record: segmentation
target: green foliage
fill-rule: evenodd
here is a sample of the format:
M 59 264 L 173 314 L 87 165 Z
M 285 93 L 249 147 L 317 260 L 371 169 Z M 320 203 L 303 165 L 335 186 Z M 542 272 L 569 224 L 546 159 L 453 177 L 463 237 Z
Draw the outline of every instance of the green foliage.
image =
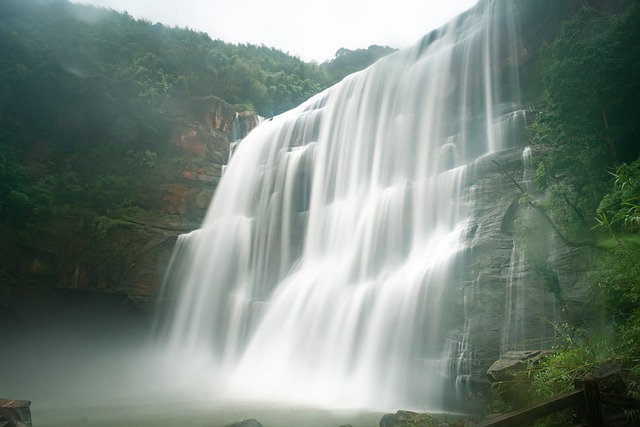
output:
M 142 148 L 151 149 L 164 135 L 163 121 L 185 114 L 188 97 L 214 95 L 232 104 L 252 105 L 263 117 L 278 114 L 300 103 L 334 82 L 317 64 L 309 64 L 276 49 L 251 45 L 235 45 L 212 39 L 206 34 L 132 19 L 129 15 L 95 7 L 72 4 L 65 0 L 42 2 L 31 0 L 5 0 L 0 6 L 0 78 L 3 83 L 0 102 L 4 109 L 22 122 L 42 129 L 57 128 L 59 132 L 68 132 L 74 135 L 101 130 L 104 137 L 112 137 L 121 142 L 138 142 Z M 119 122 L 124 122 L 125 128 L 120 130 Z
M 118 226 L 126 223 L 120 220 L 118 220 L 105 216 L 98 216 L 93 219 L 91 227 L 95 235 L 99 239 L 103 239 L 107 236 L 108 232 Z
M 441 422 L 435 418 L 425 413 L 420 413 L 403 410 L 399 410 L 394 414 L 388 414 L 383 417 L 379 425 L 385 425 L 401 427 L 433 427 L 441 425 Z
M 513 373 L 511 380 L 493 384 L 492 390 L 493 400 L 490 408 L 491 412 L 509 412 L 530 406 L 534 403 L 546 400 L 565 392 L 574 390 L 576 382 L 604 362 L 617 357 L 616 349 L 612 345 L 611 337 L 606 335 L 598 336 L 591 332 L 565 324 L 556 325 L 558 342 L 550 354 L 535 362 L 530 362 L 522 369 Z M 541 419 L 537 420 L 534 425 L 540 427 L 560 427 L 573 424 L 573 411 L 569 409 Z
M 611 318 L 619 324 L 624 324 L 639 311 L 640 305 L 640 258 L 640 238 L 636 236 L 622 236 L 615 239 L 611 249 L 601 258 L 597 272 L 593 275 L 597 280 L 597 285 L 594 289 L 594 295 L 597 301 L 606 311 Z
M 589 335 L 583 330 L 565 324 L 556 326 L 559 342 L 554 353 L 541 361 L 540 365 L 532 369 L 532 378 L 531 389 L 534 396 L 542 400 L 550 398 L 560 393 L 573 390 L 575 386 L 575 381 L 581 378 L 603 362 L 615 356 L 608 337 L 596 338 Z
M 348 75 L 361 70 L 369 66 L 379 59 L 392 53 L 397 50 L 386 46 L 371 45 L 366 49 L 359 49 L 353 50 L 342 48 L 337 51 L 333 60 L 320 65 L 331 77 L 335 81 L 339 81 Z
M 640 229 L 640 159 L 629 164 L 623 163 L 616 168 L 615 172 L 610 172 L 613 179 L 612 190 L 603 197 L 598 207 L 597 213 L 602 225 L 606 225 L 610 227 L 614 227 L 618 230 L 627 231 L 637 233 Z
M 235 45 L 212 39 L 204 33 L 136 20 L 126 13 L 72 3 L 67 0 L 5 0 L 0 3 L 0 153 L 0 218 L 20 226 L 32 226 L 50 215 L 84 211 L 100 216 L 139 204 L 141 188 L 157 167 L 171 157 L 168 140 L 176 121 L 190 119 L 190 97 L 217 96 L 241 110 L 254 110 L 262 116 L 270 116 L 291 109 L 335 82 L 318 64 L 306 63 L 277 49 L 247 44 Z M 378 55 L 372 47 L 367 52 Z
M 554 212 L 554 217 L 566 224 L 578 220 L 587 224 L 608 187 L 609 170 L 621 161 L 634 161 L 640 153 L 640 104 L 636 101 L 640 95 L 640 84 L 637 78 L 640 72 L 640 52 L 637 41 L 640 36 L 640 5 L 633 5 L 622 15 L 606 16 L 593 9 L 585 8 L 564 24 L 558 37 L 543 49 L 545 100 L 546 108 L 529 128 L 534 152 L 538 165 L 535 178 L 540 188 L 547 190 L 548 204 Z
M 621 360 L 626 368 L 638 378 L 640 373 L 640 240 L 636 219 L 638 199 L 640 195 L 640 166 L 640 161 L 629 164 L 622 164 L 611 173 L 610 191 L 603 198 L 598 209 L 600 228 L 609 233 L 610 238 L 600 243 L 601 252 L 595 264 L 591 279 L 594 284 L 591 293 L 594 312 L 601 310 L 605 316 L 604 320 L 612 325 L 610 330 L 598 335 L 597 321 L 584 330 L 562 324 L 556 329 L 560 341 L 554 353 L 543 361 L 538 367 L 532 368 L 527 372 L 531 380 L 528 386 L 533 398 L 546 399 L 563 392 L 572 390 L 576 381 L 607 360 Z M 640 383 L 635 379 L 629 384 L 628 393 L 633 396 L 640 396 Z M 556 425 L 550 419 L 538 425 Z
M 135 167 L 146 169 L 152 169 L 155 167 L 157 158 L 157 153 L 149 150 L 140 151 L 129 150 L 127 153 L 127 162 Z
M 534 175 L 534 181 L 540 190 L 544 190 L 548 187 L 549 183 L 549 175 L 546 167 L 544 163 L 540 162 L 536 167 L 536 171 Z
M 10 147 L 6 147 L 0 144 L 0 216 L 13 214 L 20 217 L 20 213 L 23 213 L 28 206 L 28 202 L 25 195 L 21 193 L 21 184 L 24 180 L 26 175 L 26 168 L 19 163 Z
M 99 219 L 143 203 L 148 192 L 144 186 L 174 154 L 168 141 L 177 122 L 191 120 L 190 98 L 214 95 L 243 110 L 254 110 L 263 117 L 278 114 L 297 105 L 335 82 L 316 64 L 306 63 L 277 49 L 245 44 L 235 45 L 212 39 L 204 33 L 136 20 L 126 13 L 72 3 L 67 0 L 2 0 L 0 5 L 0 220 L 24 230 L 44 229 L 46 221 L 56 215 L 82 214 Z
M 640 315 L 640 235 L 639 219 L 640 187 L 640 159 L 630 164 L 622 164 L 611 174 L 613 178 L 610 191 L 603 198 L 598 208 L 599 225 L 610 233 L 611 239 L 602 245 L 608 250 L 601 260 L 600 267 L 595 275 L 597 282 L 597 286 L 594 290 L 596 299 L 609 315 L 621 327 L 621 334 L 630 333 L 625 329 L 631 325 L 631 321 Z

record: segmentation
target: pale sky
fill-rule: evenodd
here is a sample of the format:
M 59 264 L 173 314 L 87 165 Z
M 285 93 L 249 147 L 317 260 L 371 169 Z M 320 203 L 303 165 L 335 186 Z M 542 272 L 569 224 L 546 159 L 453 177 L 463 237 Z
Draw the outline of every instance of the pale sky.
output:
M 321 62 L 333 59 L 336 51 L 342 47 L 350 49 L 366 48 L 373 44 L 402 48 L 413 44 L 432 29 L 440 27 L 452 18 L 475 4 L 477 0 L 327 0 L 320 1 L 290 0 L 73 0 L 79 3 L 92 4 L 128 12 L 134 17 L 173 26 L 186 27 L 208 33 L 211 38 L 233 43 L 248 43 L 276 48 L 307 61 Z

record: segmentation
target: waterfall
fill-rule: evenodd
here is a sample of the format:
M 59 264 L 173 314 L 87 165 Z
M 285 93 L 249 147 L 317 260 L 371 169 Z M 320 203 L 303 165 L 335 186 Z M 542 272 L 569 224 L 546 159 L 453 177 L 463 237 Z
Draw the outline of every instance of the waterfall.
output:
M 472 353 L 467 338 L 458 339 L 469 322 L 455 281 L 458 274 L 468 268 L 465 256 L 472 231 L 474 198 L 468 192 L 476 159 L 513 146 L 513 126 L 521 126 L 517 66 L 516 12 L 510 2 L 485 0 L 409 48 L 385 57 L 364 71 L 352 75 L 293 110 L 262 123 L 237 146 L 200 229 L 180 237 L 165 281 L 175 304 L 165 316 L 173 366 L 214 377 L 217 391 L 233 398 L 262 399 L 347 407 L 445 409 Z
M 522 239 L 515 238 L 513 242 L 508 273 L 508 281 L 506 289 L 505 302 L 506 300 L 502 341 L 501 344 L 501 353 L 503 354 L 509 351 L 518 350 L 525 350 L 530 348 L 532 344 L 526 340 L 527 334 L 525 322 L 525 307 L 526 301 L 525 294 L 527 289 L 525 251 L 523 247 Z M 531 147 L 526 147 L 523 151 L 522 158 L 524 170 L 522 180 L 523 186 L 526 191 L 529 191 L 532 183 L 530 166 L 531 154 Z
M 537 247 L 543 245 L 547 246 L 552 237 L 540 232 L 540 228 L 536 228 L 538 236 L 527 236 L 536 220 L 534 213 L 529 209 L 521 208 L 521 221 L 527 221 L 527 226 L 520 226 L 525 229 L 519 231 L 522 235 L 514 237 L 508 270 L 505 300 L 505 309 L 501 348 L 501 352 L 551 349 L 555 339 L 553 325 L 556 319 L 554 291 L 558 292 L 555 274 L 548 266 L 550 260 L 555 255 L 548 250 L 542 251 Z M 530 195 L 533 187 L 533 172 L 531 166 L 531 148 L 527 146 L 522 153 L 523 172 L 520 187 Z
M 245 138 L 248 133 L 264 121 L 264 118 L 250 111 L 248 111 L 241 113 L 236 112 L 235 119 L 231 123 L 228 134 L 228 140 L 232 143 L 239 141 L 244 138 Z

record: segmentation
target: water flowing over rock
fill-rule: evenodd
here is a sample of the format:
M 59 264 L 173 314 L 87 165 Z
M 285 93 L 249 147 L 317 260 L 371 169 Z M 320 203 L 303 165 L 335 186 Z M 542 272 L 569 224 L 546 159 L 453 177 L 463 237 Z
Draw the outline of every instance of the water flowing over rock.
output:
M 251 111 L 245 111 L 240 113 L 236 113 L 235 120 L 231 124 L 228 137 L 230 142 L 238 141 L 244 138 L 264 120 L 264 118 Z
M 539 280 L 517 238 L 518 217 L 535 227 L 540 220 L 518 202 L 526 185 L 526 149 L 522 131 L 528 114 L 520 101 L 518 72 L 519 46 L 515 21 L 518 15 L 511 2 L 481 1 L 477 6 L 411 47 L 382 59 L 368 69 L 352 75 L 296 109 L 259 125 L 238 146 L 225 172 L 201 229 L 180 237 L 166 280 L 166 292 L 175 298 L 166 329 L 174 366 L 183 366 L 182 375 L 211 375 L 232 398 L 277 400 L 348 407 L 451 409 L 472 383 L 486 381 L 486 369 L 503 351 L 545 347 L 553 340 L 548 321 L 554 317 L 556 295 L 546 280 Z M 553 248 L 545 227 L 538 233 L 541 258 L 546 259 Z

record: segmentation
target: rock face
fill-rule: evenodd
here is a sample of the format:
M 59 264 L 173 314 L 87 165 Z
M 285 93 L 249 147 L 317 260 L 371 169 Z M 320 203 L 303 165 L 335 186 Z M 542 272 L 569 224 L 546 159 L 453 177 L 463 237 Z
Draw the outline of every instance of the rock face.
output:
M 526 352 L 550 349 L 555 342 L 554 322 L 584 319 L 583 305 L 585 284 L 583 274 L 589 270 L 590 249 L 568 247 L 553 230 L 552 219 L 523 199 L 527 190 L 529 173 L 522 147 L 498 152 L 477 161 L 466 192 L 475 199 L 473 220 L 467 240 L 466 263 L 469 267 L 464 271 L 459 271 L 452 297 L 459 305 L 455 311 L 460 313 L 460 318 L 454 321 L 463 328 L 451 333 L 451 339 L 461 351 L 453 358 L 459 360 L 458 372 L 470 385 L 487 383 L 486 369 L 507 352 Z
M 236 117 L 235 108 L 218 98 L 210 96 L 208 97 L 191 99 L 191 111 L 189 116 L 175 127 L 171 142 L 174 156 L 183 160 L 174 166 L 167 164 L 163 165 L 158 181 L 162 183 L 159 189 L 160 194 L 154 193 L 148 201 L 148 207 L 165 213 L 183 216 L 191 220 L 198 221 L 202 219 L 222 174 L 222 165 L 227 163 L 229 155 L 229 141 L 228 134 Z
M 229 155 L 229 143 L 228 134 L 236 117 L 235 108 L 220 99 L 211 96 L 191 99 L 190 109 L 181 120 L 174 123 L 174 129 L 167 139 L 167 154 L 158 160 L 140 195 L 141 209 L 130 209 L 108 218 L 100 217 L 90 222 L 86 219 L 71 217 L 55 217 L 38 239 L 13 248 L 4 254 L 7 280 L 0 280 L 0 305 L 11 306 L 16 298 L 25 296 L 24 287 L 31 287 L 36 294 L 38 288 L 53 287 L 60 289 L 120 294 L 135 302 L 146 306 L 152 304 L 159 291 L 177 236 L 197 228 L 205 214 Z M 0 239 L 10 239 L 11 231 L 0 228 Z M 42 144 L 41 157 L 46 157 L 46 145 Z
M 235 121 L 232 124 L 229 133 L 229 141 L 232 142 L 240 140 L 256 127 L 263 121 L 263 118 L 254 113 L 249 111 L 237 113 Z
M 191 113 L 194 120 L 209 129 L 227 134 L 233 121 L 235 120 L 236 114 L 235 109 L 224 101 L 214 96 L 207 96 L 205 97 L 197 97 L 191 98 Z
M 554 342 L 553 322 L 586 324 L 593 319 L 593 307 L 586 306 L 588 287 L 587 274 L 593 266 L 594 252 L 588 246 L 575 245 L 563 240 L 552 227 L 554 219 L 528 204 L 523 197 L 525 192 L 535 196 L 523 157 L 524 140 L 520 147 L 505 151 L 480 160 L 476 166 L 475 177 L 466 192 L 476 198 L 475 222 L 467 244 L 471 269 L 460 276 L 457 288 L 465 307 L 460 309 L 467 323 L 465 330 L 457 335 L 452 334 L 452 340 L 459 342 L 459 346 L 472 354 L 460 369 L 468 373 L 470 384 L 487 383 L 486 371 L 491 365 L 492 375 L 501 376 L 493 362 L 504 363 L 515 355 L 531 355 L 551 348 Z M 531 4 L 526 14 L 521 14 L 519 47 L 517 51 L 523 98 L 542 109 L 542 78 L 539 61 L 541 45 L 554 39 L 563 21 L 579 11 L 585 2 L 574 1 L 558 2 L 545 0 Z M 606 14 L 619 12 L 632 3 L 627 0 L 589 0 L 586 3 Z M 506 57 L 505 62 L 514 60 Z

